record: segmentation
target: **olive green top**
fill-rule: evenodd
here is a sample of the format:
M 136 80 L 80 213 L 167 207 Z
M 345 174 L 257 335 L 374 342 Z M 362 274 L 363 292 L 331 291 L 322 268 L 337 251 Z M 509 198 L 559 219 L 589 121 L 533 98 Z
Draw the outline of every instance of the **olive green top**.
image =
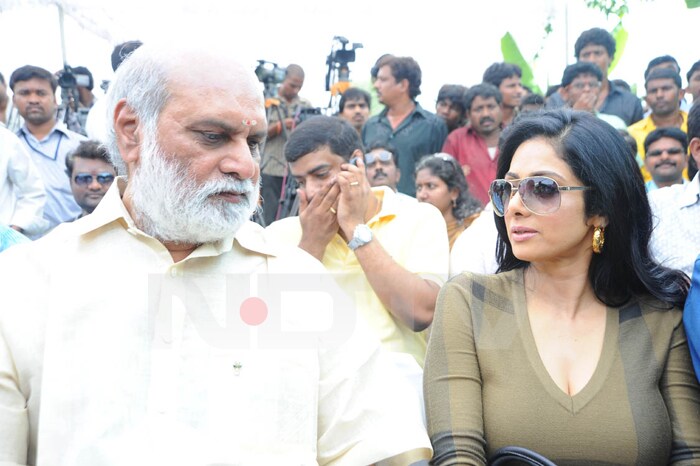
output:
M 494 451 L 509 444 L 525 447 L 544 455 L 559 465 L 627 465 L 700 464 L 700 389 L 693 370 L 679 310 L 668 310 L 652 299 L 634 301 L 618 309 L 608 307 L 602 354 L 592 377 L 580 392 L 572 397 L 562 391 L 551 378 L 539 355 L 528 319 L 522 269 L 495 275 L 462 274 L 444 285 L 439 297 L 425 364 L 424 385 L 429 432 L 434 450 L 433 465 L 483 465 Z

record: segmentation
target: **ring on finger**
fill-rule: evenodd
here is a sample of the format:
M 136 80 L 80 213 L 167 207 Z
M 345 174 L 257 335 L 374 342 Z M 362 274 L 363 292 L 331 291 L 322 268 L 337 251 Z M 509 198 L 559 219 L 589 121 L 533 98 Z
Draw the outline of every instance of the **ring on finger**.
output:
M 357 186 L 359 185 L 359 181 L 353 181 L 348 184 L 351 186 Z
M 335 215 L 336 213 L 337 215 L 337 211 L 333 208 L 335 207 L 330 207 L 329 209 L 331 213 Z

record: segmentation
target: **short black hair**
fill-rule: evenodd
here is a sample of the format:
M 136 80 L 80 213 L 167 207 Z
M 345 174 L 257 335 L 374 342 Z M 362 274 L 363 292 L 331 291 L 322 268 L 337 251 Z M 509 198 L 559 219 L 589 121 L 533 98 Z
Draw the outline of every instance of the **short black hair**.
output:
M 78 146 L 67 156 L 65 161 L 66 167 L 66 172 L 70 178 L 72 176 L 75 158 L 80 158 L 96 160 L 100 160 L 112 166 L 113 166 L 108 154 L 106 147 L 101 142 L 94 140 L 85 140 L 80 142 Z
M 688 138 L 687 134 L 678 128 L 674 127 L 662 127 L 654 130 L 647 135 L 644 141 L 644 151 L 648 153 L 649 146 L 660 139 L 665 137 L 674 139 L 681 143 L 684 151 L 687 155 L 688 145 Z
M 77 66 L 72 68 L 73 73 L 79 75 L 84 75 L 88 76 L 89 80 L 89 84 L 85 87 L 89 90 L 92 90 L 94 86 L 94 81 L 92 73 L 91 73 L 87 67 L 81 66 Z
M 653 58 L 649 63 L 644 73 L 645 80 L 654 67 L 664 63 L 674 63 L 676 70 L 676 72 L 680 74 L 680 67 L 676 59 L 669 55 L 665 55 Z
M 611 60 L 614 58 L 616 47 L 615 41 L 612 35 L 604 29 L 600 28 L 593 28 L 583 32 L 578 38 L 575 43 L 575 56 L 578 60 L 579 58 L 581 50 L 590 44 L 603 46 L 606 50 Z
M 623 139 L 627 144 L 629 148 L 632 158 L 637 162 L 638 149 L 638 145 L 635 138 L 625 129 L 617 129 L 618 133 L 623 137 Z
M 498 88 L 505 79 L 515 76 L 522 77 L 522 70 L 518 65 L 510 63 L 501 62 L 499 63 L 494 63 L 486 69 L 483 75 L 482 81 L 493 85 Z
M 437 98 L 437 102 L 448 100 L 450 100 L 453 105 L 458 107 L 463 115 L 466 111 L 466 107 L 464 105 L 464 98 L 465 94 L 468 89 L 467 87 L 462 85 L 456 84 L 444 84 L 439 90 Z
M 123 61 L 137 49 L 144 44 L 139 40 L 134 40 L 130 41 L 127 41 L 116 45 L 113 50 L 111 56 L 111 64 L 113 71 L 116 71 Z
M 290 76 L 294 76 L 299 77 L 303 80 L 305 78 L 305 74 L 303 69 L 300 65 L 296 64 L 290 64 L 286 67 L 285 72 L 285 79 Z
M 700 60 L 694 63 L 686 74 L 688 82 L 689 82 L 692 76 L 695 72 L 700 71 Z
M 33 79 L 39 79 L 49 82 L 54 93 L 59 85 L 56 78 L 52 73 L 45 69 L 37 66 L 29 65 L 25 65 L 15 70 L 10 77 L 10 88 L 14 91 L 15 83 L 23 81 L 27 81 Z
M 368 108 L 371 108 L 371 95 L 366 91 L 362 89 L 354 87 L 350 87 L 343 92 L 340 99 L 339 104 L 339 112 L 343 112 L 346 101 L 363 100 L 367 103 Z
M 383 66 L 385 61 L 389 58 L 395 56 L 391 54 L 382 54 L 376 61 L 373 67 L 371 68 L 370 73 L 372 80 L 376 80 L 379 69 Z
M 473 86 L 465 93 L 464 100 L 464 105 L 467 113 L 469 112 L 474 99 L 478 96 L 487 99 L 493 97 L 500 106 L 502 99 L 502 95 L 498 88 L 495 85 L 485 82 L 480 84 Z
M 524 97 L 521 101 L 520 109 L 527 105 L 534 105 L 544 107 L 545 103 L 544 97 L 542 95 L 535 93 L 531 93 Z
M 601 82 L 603 78 L 600 68 L 591 62 L 576 62 L 566 67 L 562 75 L 561 86 L 565 87 L 572 83 L 574 79 L 581 75 L 593 75 Z
M 677 87 L 680 89 L 682 88 L 682 82 L 681 78 L 679 74 L 673 70 L 666 68 L 661 68 L 659 69 L 655 69 L 646 77 L 645 82 L 645 90 L 650 81 L 658 79 L 669 79 L 673 80 Z
M 378 69 L 384 66 L 389 66 L 392 74 L 397 83 L 405 79 L 409 82 L 409 96 L 415 100 L 417 96 L 421 94 L 420 87 L 422 83 L 422 72 L 418 63 L 411 57 L 405 57 L 387 56 L 380 60 Z
M 307 120 L 298 125 L 295 130 L 291 132 L 288 140 L 284 147 L 284 154 L 287 161 L 291 163 L 296 161 L 300 158 L 327 146 L 333 154 L 340 156 L 346 160 L 350 159 L 355 150 L 364 151 L 361 139 L 356 130 L 344 119 L 321 115 Z

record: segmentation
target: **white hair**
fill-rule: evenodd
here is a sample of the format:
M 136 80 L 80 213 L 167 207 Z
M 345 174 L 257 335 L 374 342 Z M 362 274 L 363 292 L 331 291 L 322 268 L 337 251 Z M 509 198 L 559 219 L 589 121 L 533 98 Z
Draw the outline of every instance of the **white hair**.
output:
M 126 99 L 126 104 L 134 110 L 145 133 L 156 134 L 159 115 L 170 95 L 167 89 L 167 64 L 155 46 L 144 45 L 140 47 L 129 56 L 119 67 L 106 95 L 107 103 L 107 139 L 105 143 L 109 156 L 119 175 L 127 176 L 127 167 L 120 154 L 114 127 L 114 114 L 116 106 L 121 99 Z

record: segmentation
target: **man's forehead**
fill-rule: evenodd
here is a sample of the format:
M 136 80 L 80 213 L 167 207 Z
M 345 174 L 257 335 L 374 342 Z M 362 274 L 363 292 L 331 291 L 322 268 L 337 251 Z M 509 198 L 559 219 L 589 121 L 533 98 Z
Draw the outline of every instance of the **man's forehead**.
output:
M 602 45 L 601 44 L 589 43 L 582 47 L 581 52 L 582 53 L 596 51 L 605 51 L 607 54 L 607 49 Z
M 589 80 L 593 80 L 598 83 L 598 77 L 592 74 L 588 73 L 582 73 L 577 75 L 573 78 L 572 82 L 574 81 Z
M 662 137 L 649 145 L 650 150 L 656 147 L 664 147 L 673 146 L 682 147 L 682 143 L 675 138 L 667 137 Z
M 476 95 L 472 101 L 472 103 L 470 109 L 475 107 L 473 106 L 478 105 L 485 105 L 492 104 L 497 105 L 497 102 L 495 97 L 491 96 L 487 96 L 487 97 L 479 95 Z
M 31 88 L 46 88 L 51 89 L 51 85 L 50 82 L 44 79 L 33 77 L 28 80 L 18 81 L 14 83 L 15 89 L 20 88 L 26 89 Z
M 648 81 L 646 85 L 646 89 L 650 89 L 669 86 L 676 87 L 675 81 L 671 78 L 660 78 L 654 79 Z

